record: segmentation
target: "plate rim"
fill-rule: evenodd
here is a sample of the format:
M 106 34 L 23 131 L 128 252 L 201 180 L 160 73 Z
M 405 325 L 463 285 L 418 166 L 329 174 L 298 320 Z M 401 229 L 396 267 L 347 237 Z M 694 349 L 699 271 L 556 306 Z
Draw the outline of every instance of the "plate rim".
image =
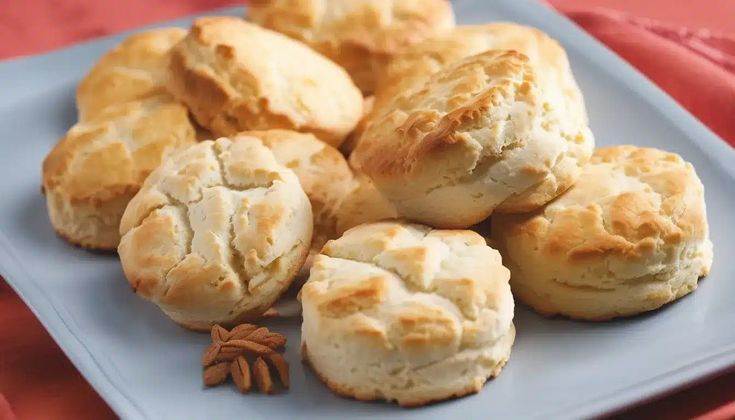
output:
M 648 78 L 570 20 L 550 7 L 532 0 L 496 0 L 499 5 L 515 9 L 536 19 L 550 20 L 550 26 L 559 27 L 564 34 L 551 34 L 568 48 L 586 54 L 600 69 L 620 84 L 630 89 L 643 101 L 657 110 L 658 114 L 689 139 L 691 144 L 698 149 L 712 162 L 717 164 L 719 170 L 735 180 L 735 150 Z M 39 283 L 33 279 L 13 250 L 10 240 L 0 228 L 0 254 L 8 258 L 0 258 L 0 274 L 29 308 L 74 365 L 95 390 L 110 406 L 116 414 L 124 418 L 149 418 L 148 414 L 102 366 L 93 353 L 77 335 Z M 711 353 L 686 362 L 649 378 L 644 378 L 632 385 L 573 405 L 561 406 L 543 413 L 544 417 L 591 417 L 609 414 L 684 387 L 698 380 L 735 367 L 735 342 Z M 23 66 L 92 48 L 96 45 L 124 35 L 146 29 L 169 25 L 179 26 L 179 23 L 204 15 L 225 14 L 232 15 L 245 9 L 241 6 L 212 9 L 186 16 L 153 23 L 77 43 L 44 53 L 7 59 L 0 61 L 0 72 L 13 71 L 12 67 Z M 483 0 L 455 0 L 454 4 L 466 4 Z M 41 296 L 31 300 L 28 295 Z
M 60 311 L 37 281 L 30 274 L 12 248 L 12 242 L 0 228 L 0 255 L 8 258 L 0 258 L 0 274 L 32 312 L 75 367 L 98 394 L 111 408 L 114 412 L 122 418 L 149 418 L 145 412 L 125 390 L 109 377 L 94 356 L 93 352 L 89 349 L 68 324 L 68 320 L 61 316 Z M 32 293 L 43 299 L 28 299 L 28 288 L 33 288 Z M 29 281 L 15 281 L 16 275 Z

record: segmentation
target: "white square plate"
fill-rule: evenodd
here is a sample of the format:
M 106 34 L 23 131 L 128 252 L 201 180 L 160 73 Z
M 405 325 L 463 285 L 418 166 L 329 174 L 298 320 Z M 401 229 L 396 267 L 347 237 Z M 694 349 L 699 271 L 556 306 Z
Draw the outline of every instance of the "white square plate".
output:
M 44 55 L 0 63 L 0 199 L 0 272 L 27 303 L 80 371 L 117 413 L 124 418 L 240 418 L 249 419 L 378 417 L 435 419 L 457 416 L 464 418 L 565 418 L 597 415 L 675 387 L 735 364 L 735 230 L 732 216 L 735 209 L 735 152 L 640 74 L 564 18 L 534 2 L 507 0 L 456 0 L 454 6 L 460 23 L 479 23 L 506 20 L 537 26 L 562 42 L 568 50 L 575 74 L 584 92 L 598 145 L 629 143 L 662 148 L 679 153 L 694 164 L 705 186 L 716 259 L 711 274 L 694 294 L 655 313 L 621 321 L 594 324 L 542 318 L 520 306 L 516 312 L 517 338 L 509 363 L 499 378 L 488 383 L 479 395 L 408 411 L 389 404 L 358 402 L 333 396 L 298 360 L 299 324 L 297 319 L 274 321 L 269 325 L 288 334 L 289 344 L 286 355 L 292 366 L 292 389 L 288 393 L 270 397 L 257 394 L 242 396 L 231 387 L 202 390 L 199 359 L 209 337 L 187 331 L 173 324 L 154 306 L 131 294 L 115 256 L 95 254 L 68 245 L 53 234 L 39 189 L 41 161 L 52 146 L 75 121 L 74 90 L 79 79 L 103 52 L 119 41 L 124 34 Z M 242 7 L 208 13 L 243 16 Z M 187 26 L 190 18 L 165 24 Z

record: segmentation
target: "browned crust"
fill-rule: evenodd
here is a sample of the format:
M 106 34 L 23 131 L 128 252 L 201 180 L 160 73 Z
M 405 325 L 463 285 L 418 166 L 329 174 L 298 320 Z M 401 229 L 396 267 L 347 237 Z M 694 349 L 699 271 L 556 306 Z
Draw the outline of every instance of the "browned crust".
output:
M 466 97 L 464 106 L 453 106 L 448 101 L 446 112 L 426 109 L 416 109 L 410 102 L 415 99 L 431 93 L 425 88 L 416 92 L 410 98 L 405 98 L 392 104 L 394 108 L 408 113 L 405 119 L 388 109 L 365 130 L 355 151 L 353 160 L 358 167 L 370 176 L 385 179 L 398 178 L 402 179 L 416 170 L 420 164 L 429 162 L 431 156 L 446 156 L 451 148 L 464 146 L 464 140 L 457 135 L 457 130 L 462 126 L 477 119 L 495 105 L 495 101 L 499 91 L 504 91 L 512 81 L 507 81 L 483 90 L 482 94 L 472 98 Z M 484 72 L 490 74 L 523 74 L 523 81 L 518 90 L 521 95 L 529 92 L 535 80 L 526 56 L 515 51 L 487 52 L 465 60 L 462 64 L 452 69 L 450 74 L 441 77 L 462 78 L 466 74 L 472 74 L 472 68 L 482 66 Z M 467 94 L 465 83 L 460 83 L 452 94 Z M 430 79 L 437 85 L 447 82 L 443 79 Z M 388 132 L 396 141 L 389 141 L 384 138 Z M 389 133 L 385 127 L 393 128 Z
M 384 300 L 387 292 L 386 281 L 384 277 L 378 276 L 374 276 L 357 285 L 347 286 L 327 292 L 319 306 L 319 310 L 326 316 L 337 318 L 344 318 L 356 312 L 364 310 L 375 306 Z

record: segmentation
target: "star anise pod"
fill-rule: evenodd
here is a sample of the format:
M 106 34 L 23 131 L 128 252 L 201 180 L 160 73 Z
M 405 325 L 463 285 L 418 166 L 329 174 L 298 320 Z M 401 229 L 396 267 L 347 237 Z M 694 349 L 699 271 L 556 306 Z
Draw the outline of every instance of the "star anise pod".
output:
M 252 390 L 253 382 L 262 393 L 269 394 L 273 392 L 275 381 L 271 371 L 275 371 L 276 378 L 287 390 L 290 385 L 288 362 L 276 350 L 286 345 L 286 337 L 281 334 L 269 331 L 266 327 L 262 327 L 252 324 L 241 324 L 229 331 L 218 325 L 213 326 L 210 333 L 212 342 L 202 356 L 203 374 L 203 381 L 206 386 L 214 386 L 224 383 L 230 375 L 241 394 Z M 247 356 L 254 358 L 253 363 L 249 362 Z

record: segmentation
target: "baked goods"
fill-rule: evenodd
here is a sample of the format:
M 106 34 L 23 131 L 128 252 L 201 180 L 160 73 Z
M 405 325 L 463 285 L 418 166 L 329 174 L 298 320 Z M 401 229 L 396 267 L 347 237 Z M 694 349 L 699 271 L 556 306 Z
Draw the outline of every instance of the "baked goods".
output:
M 304 42 L 345 68 L 362 91 L 369 95 L 374 89 L 376 75 L 398 51 L 429 37 L 446 31 L 454 26 L 454 16 L 450 2 L 446 0 L 253 0 L 248 4 L 248 18 L 258 24 Z
M 232 135 L 244 130 L 280 128 L 312 133 L 336 147 L 354 127 L 362 116 L 362 96 L 343 69 L 306 46 L 285 36 L 233 17 L 209 17 L 196 20 L 187 36 L 173 48 L 170 55 L 168 86 L 173 95 L 186 104 L 197 121 L 216 135 Z
M 225 138 L 198 143 L 171 156 L 149 176 L 140 191 L 130 202 L 120 224 L 121 241 L 118 250 L 126 277 L 137 294 L 156 303 L 175 322 L 192 329 L 208 329 L 216 323 L 228 326 L 257 317 L 267 310 L 290 284 L 307 255 L 312 233 L 312 216 L 309 201 L 292 171 L 277 163 L 271 151 L 254 137 L 243 137 L 235 140 Z
M 495 211 L 506 212 L 530 211 L 548 202 L 571 186 L 591 154 L 594 140 L 588 127 L 576 133 L 564 132 L 562 120 L 569 117 L 548 100 L 546 87 L 526 57 L 514 51 L 493 50 L 463 59 L 426 78 L 416 89 L 398 97 L 369 124 L 351 157 L 351 163 L 371 178 L 379 190 L 395 205 L 399 215 L 437 227 L 454 228 L 468 227 L 483 220 Z
M 573 76 L 565 50 L 558 42 L 536 28 L 510 23 L 501 22 L 482 25 L 469 25 L 459 26 L 443 34 L 430 38 L 402 51 L 385 67 L 379 79 L 380 83 L 375 95 L 374 106 L 377 112 L 389 105 L 394 98 L 403 92 L 410 91 L 414 85 L 419 84 L 424 78 L 461 59 L 493 49 L 518 51 L 529 58 L 529 62 L 534 66 L 537 78 L 545 88 L 545 97 L 565 118 L 559 120 L 560 128 L 571 136 L 575 136 L 580 132 L 587 137 L 588 118 L 582 94 Z M 359 125 L 365 126 L 374 116 L 367 116 Z
M 441 231 L 424 226 L 392 222 L 362 225 L 347 231 L 341 238 L 328 242 L 315 260 L 310 277 L 300 294 L 303 307 L 302 354 L 325 384 L 334 392 L 362 400 L 394 400 L 403 406 L 413 406 L 478 392 L 488 378 L 497 376 L 508 359 L 515 333 L 512 322 L 514 305 L 508 281 L 510 272 L 502 265 L 500 254 L 486 245 L 484 239 L 472 231 Z
M 145 98 L 152 95 L 157 95 L 165 92 L 164 83 L 167 64 L 167 54 L 171 47 L 182 39 L 187 32 L 181 28 L 162 28 L 133 34 L 103 56 L 80 82 L 76 94 L 77 109 L 80 121 L 86 121 L 94 117 L 108 106 Z
M 354 54 L 356 81 L 365 76 L 367 92 L 379 72 L 385 79 L 373 96 L 363 98 L 349 75 L 307 44 L 233 18 L 200 19 L 171 51 L 157 55 L 166 73 L 159 78 L 131 63 L 108 65 L 121 78 L 144 75 L 139 97 L 135 85 L 112 96 L 113 105 L 98 105 L 103 116 L 109 109 L 156 100 L 169 102 L 191 116 L 185 150 L 171 157 L 167 141 L 156 162 L 163 160 L 120 217 L 119 212 L 133 192 L 105 184 L 100 190 L 119 198 L 105 208 L 98 197 L 83 204 L 81 227 L 66 222 L 65 196 L 48 199 L 57 219 L 98 242 L 111 232 L 131 288 L 181 325 L 199 331 L 210 328 L 213 342 L 202 359 L 205 387 L 232 381 L 240 392 L 273 392 L 290 385 L 286 358 L 275 352 L 287 341 L 254 325 L 231 327 L 244 320 L 303 326 L 303 355 L 315 370 L 294 362 L 289 349 L 297 393 L 306 374 L 321 380 L 337 393 L 363 400 L 387 400 L 411 407 L 475 392 L 504 368 L 515 341 L 514 321 L 521 335 L 530 332 L 514 316 L 509 273 L 494 248 L 471 231 L 437 230 L 446 227 L 480 231 L 504 249 L 524 291 L 518 293 L 545 314 L 559 313 L 582 319 L 605 319 L 649 309 L 687 293 L 710 268 L 712 247 L 692 211 L 704 214 L 704 204 L 687 176 L 670 175 L 682 168 L 665 154 L 650 158 L 651 166 L 610 163 L 626 180 L 612 198 L 604 197 L 589 204 L 570 203 L 547 218 L 547 211 L 573 195 L 581 174 L 604 186 L 589 188 L 580 200 L 608 190 L 606 173 L 585 174 L 593 144 L 583 100 L 562 47 L 540 31 L 508 23 L 450 30 L 393 52 L 388 66 L 368 54 Z M 92 154 L 111 143 L 124 143 L 104 156 L 115 163 L 136 159 L 130 149 L 150 133 L 115 125 L 110 134 L 69 133 L 84 147 L 65 163 L 62 151 L 47 165 L 75 173 L 78 161 L 89 159 L 90 168 L 111 171 L 110 179 L 126 172 Z M 401 0 L 333 0 L 335 5 L 307 24 L 322 30 L 332 19 L 362 30 L 367 43 L 383 29 L 335 15 L 353 9 L 370 16 L 370 5 L 394 7 Z M 409 14 L 394 9 L 374 19 L 403 25 Z M 67 194 L 68 186 L 99 182 L 91 169 L 85 177 L 53 192 Z M 486 392 L 494 395 L 515 376 L 509 371 Z M 412 0 L 419 15 L 432 13 L 431 1 Z M 656 316 L 689 315 L 686 302 Z M 87 87 L 88 100 L 104 100 L 113 89 L 99 94 Z M 331 5 L 330 0 L 301 0 L 296 6 Z M 96 126 L 97 114 L 83 116 L 82 127 Z M 151 133 L 166 129 L 166 119 L 155 121 Z M 257 7 L 288 4 L 254 0 Z M 352 154 L 352 167 L 336 150 Z M 467 3 L 443 1 L 465 10 Z M 362 139 L 352 153 L 350 139 Z M 302 339 L 290 329 L 289 341 Z M 504 228 L 489 229 L 493 219 Z M 410 225 L 418 219 L 431 225 Z
M 349 229 L 361 224 L 396 218 L 398 216 L 395 208 L 376 188 L 370 179 L 362 174 L 356 173 L 354 177 L 349 191 L 344 198 L 337 212 L 336 219 L 336 233 L 340 235 Z
M 186 109 L 167 95 L 158 95 L 141 100 L 110 106 L 99 112 L 96 117 L 74 125 L 47 156 L 43 163 L 42 185 L 46 198 L 50 221 L 57 233 L 69 242 L 88 248 L 114 251 L 119 241 L 119 223 L 126 205 L 139 189 L 146 177 L 168 153 L 177 148 L 194 142 L 194 129 L 189 121 Z
M 285 130 L 266 130 L 239 133 L 238 137 L 245 136 L 251 136 L 259 138 L 273 153 L 277 161 L 295 172 L 304 191 L 310 200 L 314 219 L 314 233 L 311 247 L 318 251 L 328 239 L 334 239 L 337 235 L 337 214 L 341 203 L 350 190 L 353 184 L 352 173 L 344 157 L 339 151 L 311 135 Z
M 559 122 L 563 131 L 573 136 L 587 130 L 588 122 L 583 96 L 573 76 L 565 50 L 558 42 L 536 28 L 510 23 L 501 22 L 482 25 L 463 25 L 437 36 L 430 38 L 402 51 L 385 67 L 378 78 L 380 82 L 374 100 L 374 107 L 377 113 L 388 105 L 397 96 L 403 92 L 409 91 L 426 77 L 464 58 L 490 50 L 515 50 L 529 58 L 530 64 L 534 66 L 537 77 L 546 90 L 545 98 L 566 117 Z M 361 121 L 361 126 L 366 125 L 374 116 L 369 116 Z
M 676 154 L 655 149 L 630 146 L 617 146 L 598 149 L 574 186 L 559 198 L 533 213 L 522 215 L 497 215 L 492 218 L 492 233 L 512 273 L 514 295 L 544 315 L 559 314 L 578 319 L 601 320 L 636 314 L 655 309 L 694 290 L 700 277 L 708 273 L 712 263 L 712 244 L 709 239 L 703 187 L 692 166 Z

